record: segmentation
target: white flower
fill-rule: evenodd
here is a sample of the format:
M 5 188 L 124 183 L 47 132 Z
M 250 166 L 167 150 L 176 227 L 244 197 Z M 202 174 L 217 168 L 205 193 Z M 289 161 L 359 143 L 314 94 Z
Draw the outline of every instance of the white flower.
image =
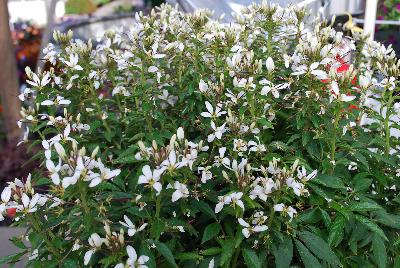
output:
M 244 210 L 244 203 L 240 200 L 243 195 L 243 193 L 241 192 L 235 192 L 225 196 L 219 196 L 218 198 L 219 202 L 217 204 L 215 208 L 215 213 L 219 213 L 222 209 L 224 205 L 231 204 L 234 208 L 236 205 L 240 207 Z
M 94 233 L 89 237 L 88 242 L 91 248 L 91 249 L 86 252 L 84 256 L 84 265 L 88 265 L 89 261 L 90 261 L 91 257 L 96 251 L 100 249 L 102 245 L 105 241 L 105 239 L 100 237 L 97 233 Z
M 184 139 L 184 131 L 182 127 L 179 127 L 177 130 L 177 138 L 180 142 L 181 141 Z
M 267 199 L 269 194 L 272 193 L 272 190 L 277 188 L 277 187 L 276 183 L 270 178 L 266 178 L 260 177 L 255 180 L 254 185 L 255 185 L 249 195 L 251 199 L 256 199 L 257 197 L 265 202 Z
M 281 212 L 284 214 L 287 214 L 292 219 L 297 212 L 292 206 L 287 207 L 282 203 L 281 203 L 279 204 L 274 205 L 274 211 Z
M 298 176 L 297 174 L 298 179 L 302 181 L 303 183 L 308 181 L 311 180 L 317 176 L 317 170 L 312 171 L 311 173 L 307 175 L 307 172 L 305 168 L 303 167 L 299 167 L 297 171 L 298 171 Z
M 8 186 L 4 188 L 1 194 L 1 200 L 2 202 L 0 204 L 0 222 L 4 220 L 3 214 L 6 210 L 6 206 L 10 199 L 11 198 L 12 190 L 10 186 Z
M 143 230 L 149 224 L 145 223 L 143 224 L 137 229 L 130 219 L 125 215 L 124 214 L 124 218 L 125 222 L 121 222 L 121 220 L 119 223 L 124 226 L 128 228 L 128 234 L 130 237 L 134 235 L 134 234 Z
M 1 201 L 4 203 L 8 203 L 11 197 L 12 191 L 11 187 L 9 186 L 8 186 L 4 188 L 1 194 Z
M 156 169 L 152 172 L 150 167 L 149 165 L 145 165 L 142 169 L 143 175 L 140 175 L 138 180 L 138 184 L 149 184 L 149 186 L 153 188 L 157 191 L 157 195 L 159 195 L 162 189 L 162 186 L 160 182 L 159 182 L 161 174 L 163 173 L 165 169 Z
M 219 153 L 219 155 L 215 156 L 214 159 L 214 166 L 215 166 L 219 167 L 221 164 L 225 166 L 230 166 L 230 161 L 226 156 L 225 158 L 226 147 L 222 147 L 218 149 Z
M 52 181 L 55 185 L 59 185 L 60 183 L 60 178 L 58 173 L 61 169 L 61 159 L 59 159 L 59 164 L 58 162 L 57 166 L 49 159 L 47 159 L 46 162 L 46 167 L 50 173 L 50 177 Z
M 243 193 L 241 192 L 235 192 L 231 194 L 230 193 L 231 201 L 234 207 L 236 206 L 234 205 L 237 205 L 243 209 L 244 211 L 244 203 L 240 200 L 243 195 Z
M 208 268 L 214 268 L 214 264 L 215 266 L 214 262 L 214 258 L 213 257 L 209 263 Z
M 184 166 L 184 163 L 180 162 L 177 162 L 177 159 L 175 150 L 172 150 L 169 154 L 167 159 L 162 162 L 161 165 L 162 166 L 168 169 L 170 172 L 180 168 Z
M 124 265 L 121 263 L 115 266 L 115 268 L 146 268 L 149 267 L 144 264 L 147 263 L 149 259 L 149 257 L 144 255 L 142 255 L 138 258 L 136 251 L 132 246 L 128 245 L 126 249 L 127 250 L 128 258 L 126 264 L 127 265 Z
M 198 169 L 199 173 L 201 170 L 201 181 L 202 183 L 206 183 L 208 180 L 212 179 L 213 175 L 209 169 L 211 169 L 211 167 L 209 166 L 205 167 L 199 167 Z
M 35 196 L 34 194 L 31 200 L 26 193 L 23 193 L 22 196 L 21 200 L 22 202 L 22 207 L 21 205 L 17 206 L 17 210 L 22 212 L 29 213 L 33 213 L 33 212 L 37 211 L 37 207 L 40 197 L 40 195 L 36 193 Z
M 71 141 L 77 143 L 77 141 L 69 136 L 71 132 L 71 128 L 70 124 L 67 124 L 63 132 L 63 134 L 59 134 L 52 138 L 50 140 L 51 143 L 54 143 L 55 148 L 57 152 L 58 153 L 59 153 L 60 157 L 63 157 L 59 152 L 57 147 L 61 146 L 62 145 L 57 145 L 55 144 L 61 141 Z M 61 151 L 64 150 L 63 148 Z M 65 155 L 65 150 L 64 153 Z
M 175 181 L 173 187 L 175 190 L 173 194 L 172 195 L 172 202 L 175 202 L 181 198 L 187 198 L 189 195 L 189 191 L 186 185 L 181 183 L 177 181 Z
M 79 65 L 78 64 L 78 55 L 76 54 L 70 54 L 70 60 L 68 61 L 65 60 L 64 63 L 71 68 L 79 71 L 83 70 L 83 68 Z
M 38 256 L 38 249 L 34 249 L 36 250 L 33 250 L 31 254 L 28 258 L 29 260 L 33 260 L 37 258 Z
M 33 80 L 34 81 L 27 80 L 25 81 L 29 84 L 33 86 L 41 88 L 42 87 L 46 86 L 50 81 L 50 74 L 49 72 L 45 72 L 41 80 L 37 74 L 33 73 L 29 67 L 26 67 L 25 70 L 28 77 L 28 78 Z
M 202 80 L 200 80 L 199 84 L 199 88 L 200 92 L 205 93 L 207 93 L 209 89 L 208 84 Z
M 148 68 L 148 72 L 153 73 L 157 72 L 158 70 L 159 69 L 155 66 L 151 66 Z
M 173 106 L 175 105 L 179 98 L 178 97 L 171 94 L 169 94 L 168 90 L 164 89 L 163 88 L 162 95 L 157 95 L 158 99 L 162 100 L 164 102 L 161 102 L 161 108 L 163 109 L 165 109 L 169 106 L 167 105 Z
M 331 84 L 331 89 L 333 93 L 333 97 L 339 99 L 341 101 L 348 102 L 353 100 L 357 97 L 344 94 L 341 94 L 339 90 L 338 83 L 336 81 L 332 81 Z
M 62 182 L 62 185 L 65 189 L 72 185 L 76 184 L 82 173 L 82 172 L 87 169 L 85 168 L 82 156 L 79 156 L 77 159 L 77 164 L 76 162 L 75 170 L 72 176 L 65 177 Z
M 247 144 L 244 140 L 240 139 L 234 139 L 233 144 L 234 146 L 233 151 L 243 152 L 247 151 Z
M 219 213 L 222 209 L 225 204 L 229 204 L 231 201 L 231 200 L 230 196 L 218 196 L 218 198 L 219 202 L 217 204 L 215 208 L 215 213 Z
M 215 138 L 220 139 L 225 131 L 226 131 L 225 126 L 226 123 L 225 122 L 222 126 L 216 127 L 215 123 L 212 120 L 211 122 L 211 127 L 214 131 L 215 132 L 209 135 L 208 136 L 208 142 L 210 142 L 214 141 Z
M 68 105 L 72 102 L 69 100 L 68 100 L 61 96 L 57 96 L 55 100 L 46 100 L 42 102 L 41 103 L 42 106 L 61 105 Z
M 112 96 L 113 96 L 117 94 L 121 94 L 126 97 L 131 96 L 131 93 L 126 89 L 127 88 L 121 85 L 117 85 L 113 90 L 112 92 Z
M 288 187 L 292 188 L 295 194 L 298 196 L 304 195 L 308 194 L 308 191 L 302 183 L 296 181 L 293 177 L 290 177 L 286 179 L 286 183 Z
M 218 103 L 215 109 L 214 111 L 214 109 L 210 102 L 207 101 L 205 102 L 208 112 L 202 112 L 201 115 L 202 117 L 211 118 L 219 117 L 227 113 L 225 112 L 227 111 L 222 111 L 220 106 Z
M 101 183 L 103 181 L 109 180 L 119 175 L 121 171 L 120 169 L 111 170 L 105 167 L 100 158 L 99 158 L 97 162 L 97 167 L 99 168 L 100 172 L 100 174 L 94 173 L 91 176 L 91 180 L 89 186 L 90 187 L 94 187 Z
M 275 68 L 275 65 L 273 59 L 270 57 L 268 57 L 266 61 L 266 67 L 269 73 L 273 72 Z
M 315 62 L 311 64 L 309 69 L 311 74 L 312 74 L 318 78 L 320 80 L 327 79 L 328 77 L 327 73 L 325 71 L 321 70 L 317 70 L 318 67 L 320 63 L 319 62 Z
M 241 218 L 239 218 L 238 221 L 240 225 L 244 227 L 242 230 L 242 234 L 247 238 L 249 238 L 251 234 L 259 232 L 261 232 L 265 231 L 269 228 L 265 225 L 258 225 L 250 226 L 250 224 L 246 222 Z

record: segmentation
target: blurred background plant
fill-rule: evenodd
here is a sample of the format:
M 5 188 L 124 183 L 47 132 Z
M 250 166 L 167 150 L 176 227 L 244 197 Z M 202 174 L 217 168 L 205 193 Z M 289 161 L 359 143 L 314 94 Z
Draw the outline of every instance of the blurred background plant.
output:
M 385 44 L 386 46 L 391 45 L 393 46 L 398 56 L 400 55 L 400 26 L 384 24 L 376 25 L 376 39 L 381 42 Z M 399 21 L 400 19 L 400 0 L 381 0 L 379 3 L 377 17 L 378 20 L 382 20 Z

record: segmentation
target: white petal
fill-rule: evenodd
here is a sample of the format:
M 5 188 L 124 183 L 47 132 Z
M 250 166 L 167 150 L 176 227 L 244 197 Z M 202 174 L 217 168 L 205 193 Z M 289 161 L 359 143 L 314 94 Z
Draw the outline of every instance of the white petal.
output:
M 162 187 L 161 183 L 157 182 L 153 184 L 153 188 L 157 191 L 157 195 L 161 192 L 162 188 Z
M 223 202 L 219 202 L 219 204 L 218 202 L 215 208 L 215 213 L 219 213 L 222 209 L 224 205 L 224 203 Z
M 132 246 L 128 245 L 126 249 L 130 260 L 133 260 L 131 261 L 136 262 L 137 258 L 137 254 L 135 249 Z
M 356 97 L 354 96 L 348 96 L 344 94 L 342 94 L 341 97 L 342 101 L 347 102 L 354 100 Z
M 242 234 L 247 238 L 249 238 L 250 234 L 249 229 L 248 228 L 244 228 L 243 230 L 242 228 Z
M 40 105 L 45 106 L 49 106 L 54 104 L 54 102 L 50 100 L 46 100 L 40 103 L 42 104 Z
M 88 251 L 87 251 L 84 256 L 84 265 L 88 265 L 88 264 L 90 260 L 92 255 L 95 251 L 96 250 L 92 249 Z
M 181 191 L 177 190 L 172 194 L 172 202 L 176 202 L 178 200 L 183 197 L 183 195 Z
M 152 175 L 151 169 L 149 165 L 145 165 L 142 169 L 143 173 L 144 174 L 146 178 L 151 178 L 153 174 Z
M 101 177 L 97 177 L 93 179 L 92 179 L 89 185 L 89 187 L 94 187 L 101 183 L 103 181 L 99 178 Z
M 245 227 L 250 227 L 250 225 L 241 218 L 238 219 L 239 224 Z
M 138 180 L 138 184 L 145 184 L 149 182 L 149 181 L 144 175 L 140 175 Z
M 207 109 L 209 113 L 213 113 L 214 110 L 213 107 L 210 102 L 206 101 L 205 104 Z
M 339 89 L 338 85 L 336 81 L 332 81 L 331 86 L 332 90 L 334 93 L 334 94 L 338 95 L 339 93 Z
M 6 203 L 10 200 L 12 192 L 10 187 L 5 187 L 2 192 L 1 195 L 1 200 L 5 203 Z

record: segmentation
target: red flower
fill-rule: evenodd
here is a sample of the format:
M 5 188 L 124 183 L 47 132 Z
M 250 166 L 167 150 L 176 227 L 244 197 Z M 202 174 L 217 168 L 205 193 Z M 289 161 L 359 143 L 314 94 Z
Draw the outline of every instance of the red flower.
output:
M 7 217 L 12 218 L 14 218 L 16 215 L 16 208 L 9 208 L 5 211 L 7 212 Z

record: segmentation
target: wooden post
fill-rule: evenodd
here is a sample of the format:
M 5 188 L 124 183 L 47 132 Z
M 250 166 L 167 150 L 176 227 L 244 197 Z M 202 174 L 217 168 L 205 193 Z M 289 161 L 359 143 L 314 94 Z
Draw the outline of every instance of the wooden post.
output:
M 364 34 L 370 34 L 369 38 L 371 41 L 374 40 L 375 26 L 376 17 L 378 0 L 367 0 L 366 2 L 366 6 L 364 22 Z
M 17 125 L 17 121 L 19 120 L 20 102 L 17 97 L 19 93 L 19 87 L 15 57 L 9 25 L 9 18 L 7 0 L 0 0 L 0 59 L 1 63 L 0 78 L 0 96 L 3 109 L 3 114 L 2 118 L 4 123 L 7 140 L 12 141 L 20 138 L 20 134 L 21 132 Z

